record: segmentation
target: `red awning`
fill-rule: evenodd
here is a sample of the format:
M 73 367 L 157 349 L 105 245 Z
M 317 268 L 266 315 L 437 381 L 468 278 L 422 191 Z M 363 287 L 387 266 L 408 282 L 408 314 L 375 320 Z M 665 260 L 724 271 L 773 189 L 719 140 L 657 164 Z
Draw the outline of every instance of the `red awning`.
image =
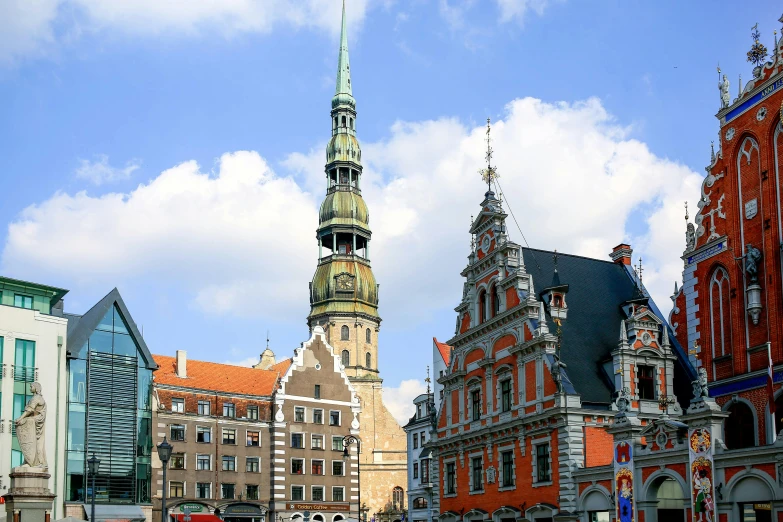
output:
M 191 513 L 190 517 L 192 522 L 223 522 L 220 518 L 212 514 L 206 513 Z M 179 513 L 175 514 L 170 514 L 171 519 L 177 522 L 184 522 L 185 513 Z

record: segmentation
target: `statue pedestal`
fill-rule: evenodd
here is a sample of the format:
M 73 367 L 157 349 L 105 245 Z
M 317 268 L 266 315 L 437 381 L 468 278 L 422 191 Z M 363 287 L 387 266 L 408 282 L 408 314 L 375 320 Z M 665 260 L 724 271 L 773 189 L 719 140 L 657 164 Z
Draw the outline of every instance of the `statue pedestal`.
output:
M 13 469 L 10 475 L 11 482 L 9 492 L 4 496 L 7 516 L 7 522 L 50 522 L 55 495 L 47 488 L 50 477 L 47 469 L 27 466 L 20 466 Z

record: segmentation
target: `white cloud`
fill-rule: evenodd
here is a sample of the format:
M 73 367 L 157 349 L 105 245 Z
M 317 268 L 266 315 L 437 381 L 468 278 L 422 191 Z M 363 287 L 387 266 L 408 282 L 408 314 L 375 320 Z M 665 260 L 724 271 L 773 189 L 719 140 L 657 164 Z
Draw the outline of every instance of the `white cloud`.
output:
M 416 412 L 412 401 L 418 396 L 426 392 L 426 388 L 423 382 L 415 379 L 402 380 L 398 387 L 383 386 L 383 403 L 399 424 L 404 425 L 409 421 L 411 416 Z
M 122 0 L 3 0 L 0 4 L 0 64 L 55 50 L 57 42 L 80 33 L 105 30 L 135 36 L 142 35 L 187 36 L 216 33 L 228 38 L 243 33 L 269 32 L 279 25 L 297 28 L 310 28 L 327 32 L 333 35 L 339 34 L 341 11 L 336 0 L 220 0 Z M 368 0 L 350 0 L 346 11 L 349 25 L 355 27 L 364 19 Z
M 504 23 L 514 20 L 520 23 L 524 21 L 526 15 L 529 11 L 533 11 L 539 16 L 543 15 L 545 9 L 551 0 L 495 0 L 499 11 L 499 22 Z M 477 6 L 485 7 L 485 3 L 474 0 L 439 0 L 439 9 L 440 13 L 450 28 L 454 31 L 459 31 L 467 29 L 466 16 L 470 10 Z
M 221 364 L 224 364 L 245 367 L 251 367 L 259 363 L 259 357 L 254 357 L 253 356 L 237 361 L 225 361 Z
M 522 22 L 527 12 L 530 10 L 541 16 L 550 0 L 496 0 L 500 10 L 500 18 L 501 22 L 507 22 L 512 20 L 516 20 Z
M 96 185 L 100 185 L 117 181 L 128 179 L 132 173 L 140 168 L 140 162 L 137 160 L 128 161 L 124 167 L 120 168 L 111 166 L 107 155 L 103 154 L 99 154 L 95 156 L 95 161 L 80 159 L 79 164 L 75 171 L 76 178 L 87 180 Z
M 277 318 L 299 317 L 308 304 L 307 284 L 315 270 L 317 210 L 324 191 L 323 154 L 321 145 L 307 153 L 291 154 L 283 166 L 296 174 L 295 179 L 277 176 L 256 152 L 225 153 L 213 175 L 202 172 L 194 161 L 179 164 L 126 194 L 59 194 L 27 209 L 11 224 L 1 263 L 7 272 L 40 276 L 43 271 L 79 281 L 90 274 L 85 284 L 116 284 L 118 279 L 175 282 L 185 289 L 197 307 L 212 313 Z M 511 206 L 531 246 L 605 259 L 613 246 L 627 240 L 645 260 L 645 284 L 665 313 L 673 283 L 681 278 L 680 254 L 684 247 L 683 200 L 689 200 L 694 209 L 702 177 L 681 165 L 654 155 L 643 142 L 630 138 L 631 128 L 617 124 L 596 98 L 576 103 L 549 104 L 532 98 L 511 101 L 502 119 L 492 124 L 493 147 L 507 206 Z M 364 145 L 365 174 L 362 187 L 369 206 L 373 231 L 372 262 L 380 287 L 381 311 L 385 326 L 398 329 L 429 320 L 434 312 L 458 305 L 470 239 L 468 231 L 470 215 L 477 213 L 485 190 L 477 173 L 483 163 L 485 126 L 467 126 L 454 119 L 394 124 L 386 141 Z M 522 244 L 522 238 L 509 217 L 510 238 Z

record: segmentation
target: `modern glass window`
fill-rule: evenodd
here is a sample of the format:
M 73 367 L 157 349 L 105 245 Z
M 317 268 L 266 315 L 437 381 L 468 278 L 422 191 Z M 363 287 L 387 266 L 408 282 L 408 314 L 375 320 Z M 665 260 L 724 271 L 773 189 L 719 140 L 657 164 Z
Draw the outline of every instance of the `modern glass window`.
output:
M 341 359 L 342 365 L 347 368 L 350 364 L 350 354 L 348 350 L 343 350 L 341 354 Z
M 169 439 L 172 441 L 185 441 L 185 426 L 181 425 L 170 425 L 170 435 Z
M 236 457 L 232 455 L 223 455 L 222 458 L 222 471 L 236 471 Z
M 312 486 L 312 496 L 311 500 L 314 501 L 324 501 L 324 487 L 322 486 Z
M 512 405 L 512 382 L 509 378 L 501 382 L 501 412 L 507 412 L 511 411 Z
M 340 451 L 342 452 L 344 448 L 343 444 L 343 440 L 342 436 L 332 436 L 332 450 L 335 451 Z
M 345 500 L 344 487 L 342 486 L 333 486 L 332 489 L 332 501 L 337 502 L 342 502 Z
M 446 464 L 446 482 L 444 487 L 446 494 L 456 494 L 456 469 L 454 461 Z
M 172 408 L 171 406 L 172 413 L 184 413 L 185 411 L 185 402 L 183 398 L 173 398 L 172 401 Z
M 248 406 L 247 409 L 247 418 L 251 420 L 258 420 L 259 416 L 259 411 L 258 406 Z
M 236 429 L 227 428 L 223 428 L 222 433 L 222 443 L 225 444 L 236 445 Z
M 509 487 L 514 485 L 513 460 L 513 451 L 504 451 L 501 455 L 501 487 Z
M 222 499 L 235 499 L 235 484 L 231 484 L 223 483 L 221 486 Z
M 259 500 L 259 485 L 250 485 L 249 483 L 246 487 L 246 500 Z
M 33 298 L 34 297 L 20 294 L 15 294 L 14 299 L 14 306 L 23 308 L 32 309 L 33 305 Z
M 196 483 L 196 498 L 203 499 L 212 499 L 211 488 L 211 483 Z
M 180 453 L 176 454 L 172 453 L 170 458 L 169 467 L 171 469 L 185 469 L 185 459 L 184 454 Z
M 304 486 L 292 486 L 291 489 L 291 499 L 294 501 L 303 501 L 304 499 Z
M 324 462 L 323 460 L 319 460 L 313 459 L 311 463 L 311 474 L 314 475 L 324 475 Z
M 15 343 L 14 366 L 13 376 L 15 381 L 30 382 L 35 381 L 36 351 L 36 346 L 34 341 L 20 339 L 16 339 Z
M 483 465 L 481 457 L 475 457 L 471 459 L 472 465 L 471 464 L 472 482 L 472 491 L 483 491 Z
M 330 413 L 330 420 L 329 425 L 332 426 L 340 426 L 340 411 L 338 410 L 331 410 Z
M 202 443 L 211 443 L 211 428 L 209 427 L 197 426 L 196 429 L 197 438 L 197 442 Z
M 332 475 L 337 476 L 343 476 L 344 474 L 344 464 L 346 464 L 342 461 L 332 461 Z
M 480 420 L 481 414 L 481 395 L 480 390 L 476 389 L 471 391 L 472 420 L 476 421 Z
M 232 403 L 223 403 L 223 416 L 226 417 L 234 418 L 235 416 L 235 405 Z
M 350 339 L 350 331 L 348 326 L 344 324 L 341 328 L 341 340 L 345 341 Z
M 291 474 L 298 475 L 304 475 L 304 459 L 291 459 Z
M 304 423 L 305 421 L 305 409 L 306 408 L 297 406 L 295 409 L 294 422 L 299 423 Z
M 419 465 L 418 463 L 414 463 L 413 466 L 413 477 L 414 479 L 418 479 L 419 477 Z
M 246 471 L 248 472 L 255 473 L 259 472 L 260 463 L 258 457 L 246 457 Z
M 428 502 L 427 498 L 423 497 L 415 497 L 412 503 L 413 509 L 426 509 L 428 506 Z
M 198 403 L 198 414 L 204 416 L 209 416 L 211 413 L 211 404 L 209 401 L 199 400 Z
M 178 482 L 170 481 L 170 490 L 169 492 L 170 498 L 184 498 L 184 482 Z
M 304 434 L 302 433 L 292 433 L 291 436 L 291 447 L 294 448 L 304 448 Z
M 260 442 L 259 433 L 258 431 L 247 431 L 247 446 L 255 446 L 255 447 L 259 446 Z
M 638 386 L 638 391 L 639 399 L 646 400 L 655 400 L 655 391 L 654 366 L 639 365 L 637 370 Z
M 311 448 L 313 449 L 317 449 L 321 450 L 324 449 L 323 446 L 323 435 L 312 434 L 311 439 Z
M 317 384 L 315 385 L 314 386 L 314 398 L 316 399 L 320 399 L 321 397 L 321 386 Z
M 418 447 L 418 433 L 414 433 L 413 436 L 413 449 L 417 449 Z
M 323 410 L 321 409 L 314 409 L 313 412 L 313 423 L 316 424 L 323 424 Z
M 589 522 L 610 522 L 611 518 L 610 517 L 610 511 L 591 511 L 587 513 L 589 514 L 588 518 Z
M 536 446 L 536 474 L 537 482 L 547 482 L 551 480 L 549 458 L 549 444 L 541 444 Z
M 202 454 L 197 454 L 197 470 L 211 470 L 211 456 L 207 454 L 208 455 Z

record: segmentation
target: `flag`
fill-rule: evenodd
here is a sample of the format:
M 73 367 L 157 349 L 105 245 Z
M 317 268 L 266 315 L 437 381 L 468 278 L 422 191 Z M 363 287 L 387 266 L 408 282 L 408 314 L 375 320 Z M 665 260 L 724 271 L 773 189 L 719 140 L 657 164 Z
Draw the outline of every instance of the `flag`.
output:
M 768 354 L 768 361 L 767 384 L 767 391 L 769 407 L 770 414 L 774 417 L 775 411 L 776 411 L 775 404 L 773 384 L 773 366 L 771 354 L 771 343 L 767 342 Z

